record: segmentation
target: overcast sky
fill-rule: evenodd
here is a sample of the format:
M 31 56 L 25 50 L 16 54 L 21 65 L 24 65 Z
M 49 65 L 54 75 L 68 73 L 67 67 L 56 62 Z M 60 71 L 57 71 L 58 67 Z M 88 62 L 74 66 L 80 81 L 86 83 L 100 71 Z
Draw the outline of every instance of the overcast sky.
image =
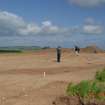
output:
M 39 46 L 37 45 L 44 46 L 49 46 L 56 47 L 60 45 L 60 46 L 65 47 L 71 47 L 77 44 L 80 46 L 84 46 L 92 44 L 95 44 L 101 47 L 105 47 L 105 0 L 0 0 L 0 46 L 25 46 L 23 45 L 30 46 Z

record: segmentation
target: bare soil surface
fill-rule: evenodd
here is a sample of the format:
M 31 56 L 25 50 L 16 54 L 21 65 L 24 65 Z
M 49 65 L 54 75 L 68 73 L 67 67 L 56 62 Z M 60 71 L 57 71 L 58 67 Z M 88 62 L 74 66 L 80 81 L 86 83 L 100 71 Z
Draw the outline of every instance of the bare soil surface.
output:
M 105 67 L 105 53 L 95 53 L 97 54 L 91 53 L 83 53 L 83 52 L 78 56 L 75 55 L 72 51 L 68 49 L 64 49 L 63 51 L 61 63 L 57 63 L 56 60 L 56 50 L 54 49 L 50 49 L 48 50 L 43 50 L 35 52 L 26 52 L 18 54 L 0 54 L 0 105 L 52 105 L 53 100 L 57 97 L 65 94 L 66 86 L 67 88 L 68 83 L 73 82 L 78 82 L 85 79 L 92 79 L 94 76 L 96 71 L 101 69 Z M 47 73 L 45 77 L 43 76 L 44 72 Z
M 52 103 L 54 105 L 105 105 L 105 101 L 101 101 L 93 99 L 92 99 L 88 101 L 85 100 L 85 102 L 78 96 L 59 96 L 61 97 L 57 97 Z

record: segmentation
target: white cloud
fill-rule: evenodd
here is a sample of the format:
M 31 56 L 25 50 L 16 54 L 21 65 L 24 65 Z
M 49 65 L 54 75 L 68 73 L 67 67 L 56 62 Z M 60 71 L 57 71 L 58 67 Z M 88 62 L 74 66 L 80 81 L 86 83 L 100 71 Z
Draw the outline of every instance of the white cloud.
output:
M 88 19 L 87 17 L 81 25 L 78 25 L 69 29 L 71 30 L 68 32 L 72 32 L 73 34 L 77 34 L 90 35 L 103 35 L 104 34 L 105 36 L 105 26 L 96 22 L 94 19 L 89 17 Z
M 38 26 L 34 24 L 27 24 L 25 28 L 19 29 L 19 33 L 22 35 L 31 35 L 29 34 L 33 35 L 38 34 L 41 30 L 42 29 Z
M 42 32 L 49 33 L 58 33 L 60 30 L 58 26 L 53 25 L 51 21 L 46 21 L 42 22 L 42 27 L 41 25 L 42 29 Z
M 95 24 L 95 20 L 93 18 L 89 17 L 85 19 L 84 24 L 90 25 L 91 23 L 91 25 L 94 24 Z
M 55 25 L 53 25 L 51 21 L 46 21 L 42 22 L 42 25 L 40 26 L 37 24 L 33 23 L 29 23 L 23 20 L 23 18 L 12 13 L 11 13 L 4 11 L 0 11 L 0 35 L 4 36 L 9 35 L 35 35 L 42 34 L 46 35 L 44 34 L 50 34 L 48 35 L 53 34 L 63 33 L 65 30 L 64 28 L 61 28 Z
M 30 24 L 26 22 L 20 17 L 16 15 L 5 11 L 1 11 L 0 14 L 0 35 L 4 35 L 2 36 L 7 35 L 26 35 L 34 33 L 34 34 L 38 32 L 39 31 L 39 27 L 38 26 L 34 24 Z
M 94 35 L 92 34 L 99 35 L 105 33 L 104 29 L 105 27 L 103 25 L 99 24 L 96 22 L 95 21 L 95 20 L 91 18 L 87 18 L 82 26 L 82 31 L 81 29 L 82 33 L 87 34 L 89 34 Z
M 43 24 L 42 25 L 45 27 L 46 27 L 49 26 L 47 27 L 52 26 L 52 22 L 50 21 L 45 21 L 41 23 Z
M 94 35 L 98 34 L 102 34 L 104 31 L 102 26 L 100 25 L 84 25 L 83 28 L 83 33 L 88 34 L 96 34 Z
M 105 0 L 69 0 L 70 2 L 79 6 L 84 7 L 96 7 L 101 5 L 105 5 Z
M 99 35 L 103 33 L 105 33 L 104 29 L 105 29 L 103 25 L 98 24 L 93 20 L 95 19 L 90 18 L 90 17 L 85 20 L 84 25 L 83 23 L 80 27 L 79 25 L 70 27 L 68 28 L 64 27 L 60 27 L 56 25 L 52 24 L 52 22 L 48 20 L 49 21 L 45 21 L 39 26 L 38 24 L 32 23 L 27 22 L 23 20 L 23 18 L 12 13 L 11 13 L 4 11 L 0 11 L 0 36 L 4 36 L 21 35 L 62 35 L 60 36 L 69 35 L 81 34 L 95 34 Z

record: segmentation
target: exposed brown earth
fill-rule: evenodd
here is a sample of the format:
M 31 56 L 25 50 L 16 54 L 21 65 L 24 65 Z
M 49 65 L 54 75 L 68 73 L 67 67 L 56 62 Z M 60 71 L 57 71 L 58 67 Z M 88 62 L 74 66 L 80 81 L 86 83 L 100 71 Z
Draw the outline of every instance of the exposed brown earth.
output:
M 53 105 L 105 105 L 105 101 L 104 101 L 94 100 L 96 99 L 89 101 L 85 102 L 81 99 L 79 98 L 81 97 L 75 96 L 61 96 L 57 98 L 56 97 L 55 101 L 52 102 Z
M 62 59 L 62 63 L 57 63 L 56 60 L 56 50 L 54 49 L 50 49 L 46 50 L 43 50 L 35 52 L 26 52 L 18 54 L 0 54 L 0 105 L 52 105 L 53 100 L 60 96 L 65 95 L 65 90 L 69 82 L 78 82 L 85 79 L 91 79 L 93 78 L 96 71 L 99 70 L 105 66 L 105 53 L 100 52 L 95 54 L 93 53 L 89 53 L 83 52 L 78 56 L 76 56 L 73 52 L 73 50 L 67 49 L 63 49 Z M 42 76 L 45 71 L 46 73 L 46 77 Z

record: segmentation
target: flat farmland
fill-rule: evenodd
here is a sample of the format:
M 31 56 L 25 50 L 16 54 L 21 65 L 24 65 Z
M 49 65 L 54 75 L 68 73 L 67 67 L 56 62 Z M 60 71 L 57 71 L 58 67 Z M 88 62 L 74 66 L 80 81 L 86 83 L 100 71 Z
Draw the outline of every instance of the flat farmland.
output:
M 19 53 L 0 54 L 0 105 L 52 105 L 52 101 L 58 96 L 64 95 L 65 94 L 65 90 L 69 82 L 78 82 L 85 79 L 87 80 L 93 78 L 97 70 L 100 70 L 105 67 L 105 53 L 83 53 L 83 52 L 78 56 L 77 56 L 69 49 L 63 49 L 62 54 L 61 63 L 57 63 L 56 60 L 56 49 L 49 49 L 45 50 L 42 50 L 34 52 L 29 51 L 17 54 Z M 44 72 L 47 73 L 45 77 L 43 76 Z

